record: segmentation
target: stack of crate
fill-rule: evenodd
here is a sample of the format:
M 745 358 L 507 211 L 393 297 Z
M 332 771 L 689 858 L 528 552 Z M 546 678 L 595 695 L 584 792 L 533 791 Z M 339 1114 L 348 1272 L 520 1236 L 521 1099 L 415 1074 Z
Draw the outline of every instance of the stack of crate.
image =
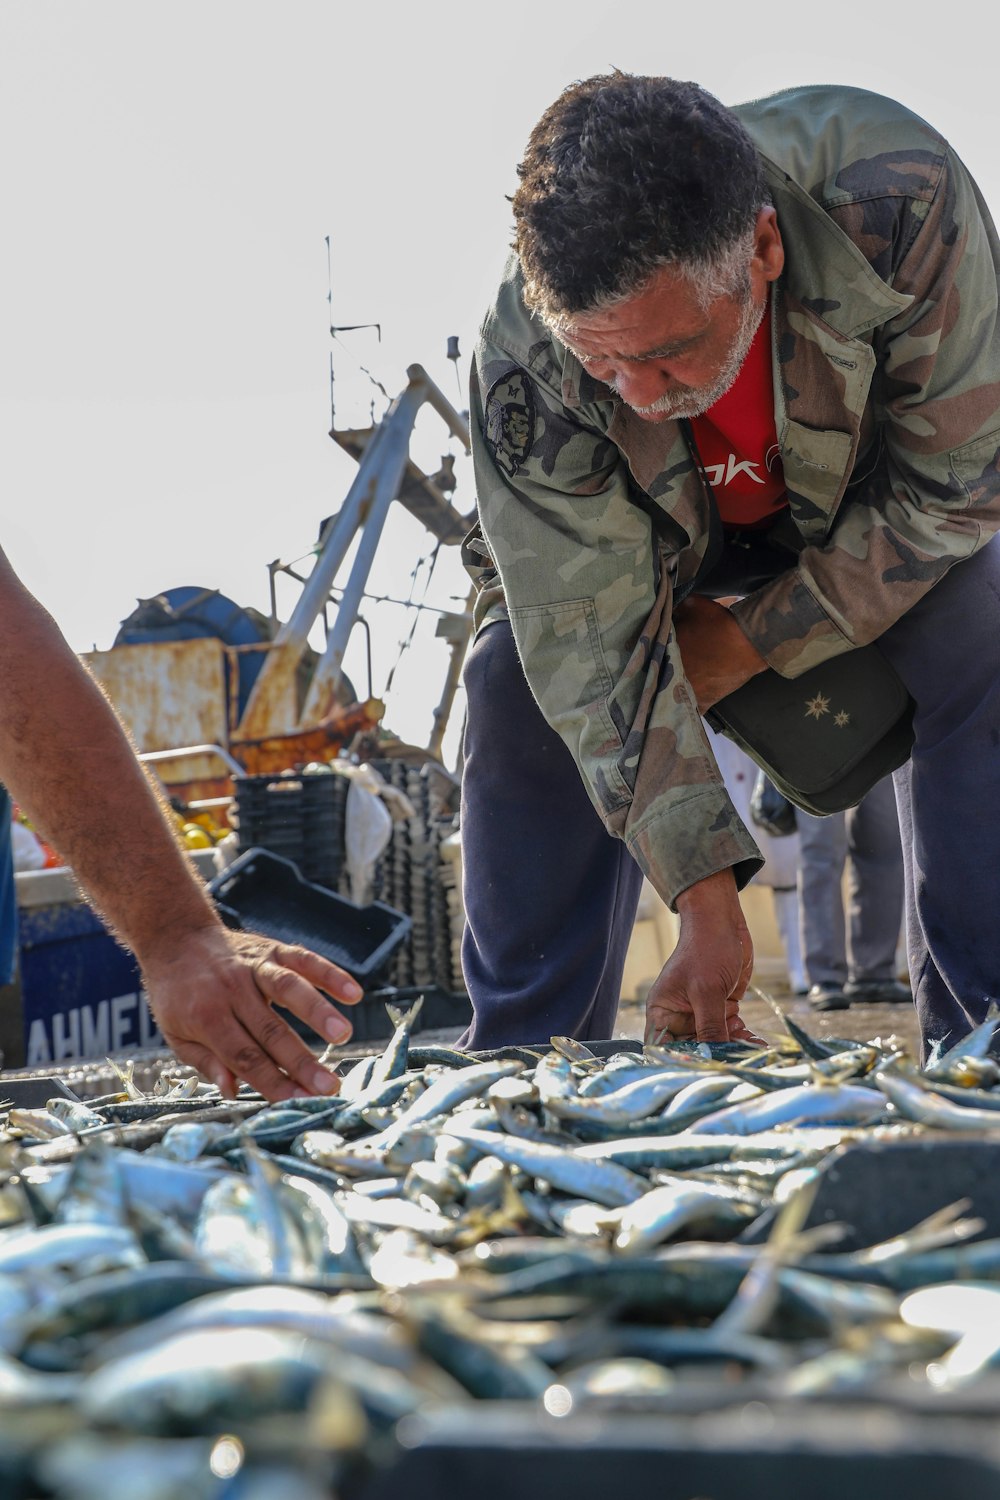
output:
M 410 935 L 393 962 L 390 982 L 400 987 L 428 986 L 454 995 L 465 991 L 455 940 L 455 866 L 443 847 L 455 828 L 456 783 L 437 762 L 428 762 L 422 767 L 395 760 L 380 760 L 373 764 L 387 782 L 405 794 L 414 808 L 414 817 L 394 824 L 391 840 L 375 871 L 375 893 L 378 899 L 410 915 L 413 925 Z
M 409 917 L 413 928 L 390 964 L 384 982 L 400 989 L 421 988 L 448 996 L 464 996 L 460 951 L 463 918 L 455 836 L 458 786 L 454 777 L 435 760 L 418 765 L 403 760 L 379 759 L 372 764 L 387 783 L 406 795 L 415 812 L 411 818 L 394 821 L 389 842 L 375 869 L 373 897 Z M 294 862 L 306 880 L 350 897 L 344 846 L 349 776 L 317 771 L 237 778 L 234 799 L 240 853 L 259 846 Z
M 240 853 L 259 846 L 294 862 L 306 879 L 336 892 L 344 865 L 344 833 L 348 778 L 329 770 L 264 776 L 244 776 L 235 779 L 234 803 Z

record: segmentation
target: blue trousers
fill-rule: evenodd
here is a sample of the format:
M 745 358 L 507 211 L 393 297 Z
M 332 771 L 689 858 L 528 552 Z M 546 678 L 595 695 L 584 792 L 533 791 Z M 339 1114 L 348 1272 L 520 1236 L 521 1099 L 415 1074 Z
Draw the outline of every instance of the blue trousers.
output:
M 461 1043 L 478 1051 L 518 1043 L 547 1043 L 553 1034 L 603 1040 L 612 1036 L 624 966 L 643 877 L 622 841 L 610 836 L 590 801 L 569 750 L 543 718 L 528 689 L 508 623 L 496 622 L 480 633 L 467 660 L 464 677 L 467 696 L 461 817 L 465 921 L 462 956 L 465 979 L 475 1016 Z
M 905 928 L 910 977 L 926 1051 L 935 1041 L 950 1045 L 985 1018 L 991 1000 L 1000 1000 L 1000 543 L 995 538 L 969 560 L 960 562 L 878 642 L 916 702 L 914 747 L 909 762 L 894 774 L 905 871 Z

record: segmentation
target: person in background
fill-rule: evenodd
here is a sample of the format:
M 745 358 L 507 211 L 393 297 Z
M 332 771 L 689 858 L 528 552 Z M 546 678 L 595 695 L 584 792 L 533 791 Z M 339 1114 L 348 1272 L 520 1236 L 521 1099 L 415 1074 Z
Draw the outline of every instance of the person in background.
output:
M 896 954 L 901 930 L 904 901 L 904 872 L 897 809 L 890 777 L 875 785 L 855 808 L 823 818 L 796 810 L 799 848 L 798 880 L 802 954 L 809 984 L 808 1001 L 817 1010 L 844 1010 L 854 1001 L 866 1003 L 910 1002 L 912 992 L 896 977 Z M 846 924 L 842 888 L 845 865 L 848 869 L 848 899 Z
M 177 841 L 165 803 L 143 770 L 125 730 L 96 681 L 68 645 L 49 614 L 22 583 L 0 551 L 0 780 L 34 825 L 64 855 L 85 895 L 121 943 L 135 953 L 158 1029 L 175 1054 L 232 1097 L 241 1078 L 271 1100 L 336 1093 L 339 1081 L 271 1007 L 276 1003 L 309 1025 L 326 1042 L 337 1044 L 349 1039 L 352 1025 L 326 997 L 351 1005 L 361 998 L 362 988 L 341 969 L 306 949 L 227 929 Z

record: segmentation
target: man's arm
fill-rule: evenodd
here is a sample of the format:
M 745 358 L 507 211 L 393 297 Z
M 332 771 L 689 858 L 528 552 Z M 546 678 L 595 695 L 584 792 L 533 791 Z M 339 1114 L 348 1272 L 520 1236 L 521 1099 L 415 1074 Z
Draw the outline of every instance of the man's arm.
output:
M 977 190 L 961 162 L 949 151 L 937 187 L 912 243 L 901 235 L 902 260 L 892 267 L 892 288 L 912 298 L 907 308 L 876 331 L 877 372 L 870 401 L 880 431 L 881 457 L 871 474 L 850 490 L 825 544 L 804 549 L 795 568 L 736 603 L 732 610 L 746 636 L 776 670 L 793 678 L 827 658 L 874 641 L 911 608 L 954 565 L 989 541 L 1000 525 L 1000 242 Z M 866 205 L 865 228 L 876 242 L 890 237 L 891 224 L 876 224 L 877 205 Z M 891 217 L 899 200 L 889 193 L 880 210 Z
M 570 749 L 595 808 L 612 834 L 623 839 L 656 890 L 672 907 L 679 892 L 723 868 L 734 868 L 740 886 L 760 867 L 760 854 L 727 795 L 683 666 L 672 627 L 672 587 L 668 562 L 659 563 L 650 519 L 633 500 L 624 459 L 604 434 L 562 405 L 556 393 L 486 345 L 478 351 L 479 391 L 473 390 L 472 441 L 480 524 L 500 576 L 522 667 L 541 712 Z M 512 390 L 517 396 L 517 446 L 507 439 L 501 402 Z
M 568 746 L 596 809 L 612 834 L 622 837 L 658 893 L 681 913 L 683 942 L 655 988 L 661 1016 L 678 1010 L 678 1035 L 695 1032 L 706 1040 L 745 1037 L 737 1011 L 744 954 L 752 955 L 736 892 L 760 866 L 759 852 L 732 805 L 718 771 L 672 629 L 672 590 L 667 562 L 659 567 L 649 518 L 632 499 L 624 460 L 604 434 L 564 408 L 555 392 L 488 344 L 479 349 L 480 390 L 473 392 L 473 444 L 481 527 L 500 575 L 522 665 L 541 712 Z M 720 944 L 729 956 L 719 965 Z
M 160 802 L 107 698 L 61 635 L 50 616 L 20 582 L 0 552 L 0 780 L 70 864 L 89 900 L 139 961 L 157 1025 L 174 1051 L 230 1095 L 241 1078 L 272 1099 L 336 1091 L 336 1080 L 271 1008 L 273 1002 L 286 1008 L 331 1042 L 349 1038 L 351 1025 L 318 991 L 350 1004 L 362 995 L 356 981 L 316 954 L 226 930 L 177 841 Z

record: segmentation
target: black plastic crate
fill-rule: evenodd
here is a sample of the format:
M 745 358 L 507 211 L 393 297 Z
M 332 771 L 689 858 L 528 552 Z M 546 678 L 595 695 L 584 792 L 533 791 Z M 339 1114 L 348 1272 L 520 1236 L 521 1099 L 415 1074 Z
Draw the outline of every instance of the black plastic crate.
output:
M 206 886 L 224 921 L 230 927 L 259 933 L 281 942 L 303 945 L 338 965 L 365 986 L 373 985 L 411 928 L 410 918 L 379 901 L 357 908 L 345 898 L 305 879 L 293 862 L 263 848 L 251 848 Z
M 404 989 L 391 988 L 366 994 L 362 1002 L 345 1010 L 353 1028 L 352 1042 L 365 1043 L 387 1039 L 394 1033 L 395 1025 L 386 1008 L 387 1003 L 398 1004 L 401 1009 L 407 1009 L 419 995 L 423 1002 L 413 1035 L 431 1031 L 445 1031 L 457 1028 L 464 1030 L 472 1021 L 471 1001 L 466 993 L 446 991 L 435 985 L 408 987 Z
M 293 862 L 307 880 L 336 891 L 344 865 L 344 836 L 346 801 L 350 783 L 347 777 L 336 773 L 305 772 L 239 777 L 234 781 L 234 804 L 238 821 L 237 836 L 241 853 L 262 847 Z
M 806 1495 L 815 1500 L 938 1500 L 942 1496 L 961 1496 L 963 1500 L 995 1500 L 1000 1482 L 1000 1456 L 991 1421 L 956 1418 L 935 1421 L 869 1403 L 839 1411 L 827 1404 L 738 1402 L 724 1390 L 705 1395 L 718 1404 L 717 1412 L 679 1414 L 670 1398 L 642 1403 L 643 1413 L 589 1406 L 560 1419 L 523 1404 L 498 1401 L 420 1413 L 399 1424 L 397 1462 L 387 1464 L 364 1490 L 362 1500 L 436 1500 L 444 1494 L 456 1500 L 549 1500 L 552 1496 L 599 1500 L 615 1495 L 656 1497 L 660 1500 L 759 1500 Z
M 819 1167 L 817 1192 L 804 1227 L 837 1224 L 843 1232 L 830 1249 L 847 1254 L 904 1232 L 934 1213 L 959 1200 L 968 1201 L 967 1216 L 982 1220 L 982 1230 L 972 1238 L 994 1238 L 1000 1234 L 1000 1140 L 969 1136 L 958 1140 L 931 1133 L 926 1139 L 886 1141 L 861 1140 L 831 1154 Z M 739 1236 L 746 1243 L 766 1241 L 778 1211 L 772 1206 Z

